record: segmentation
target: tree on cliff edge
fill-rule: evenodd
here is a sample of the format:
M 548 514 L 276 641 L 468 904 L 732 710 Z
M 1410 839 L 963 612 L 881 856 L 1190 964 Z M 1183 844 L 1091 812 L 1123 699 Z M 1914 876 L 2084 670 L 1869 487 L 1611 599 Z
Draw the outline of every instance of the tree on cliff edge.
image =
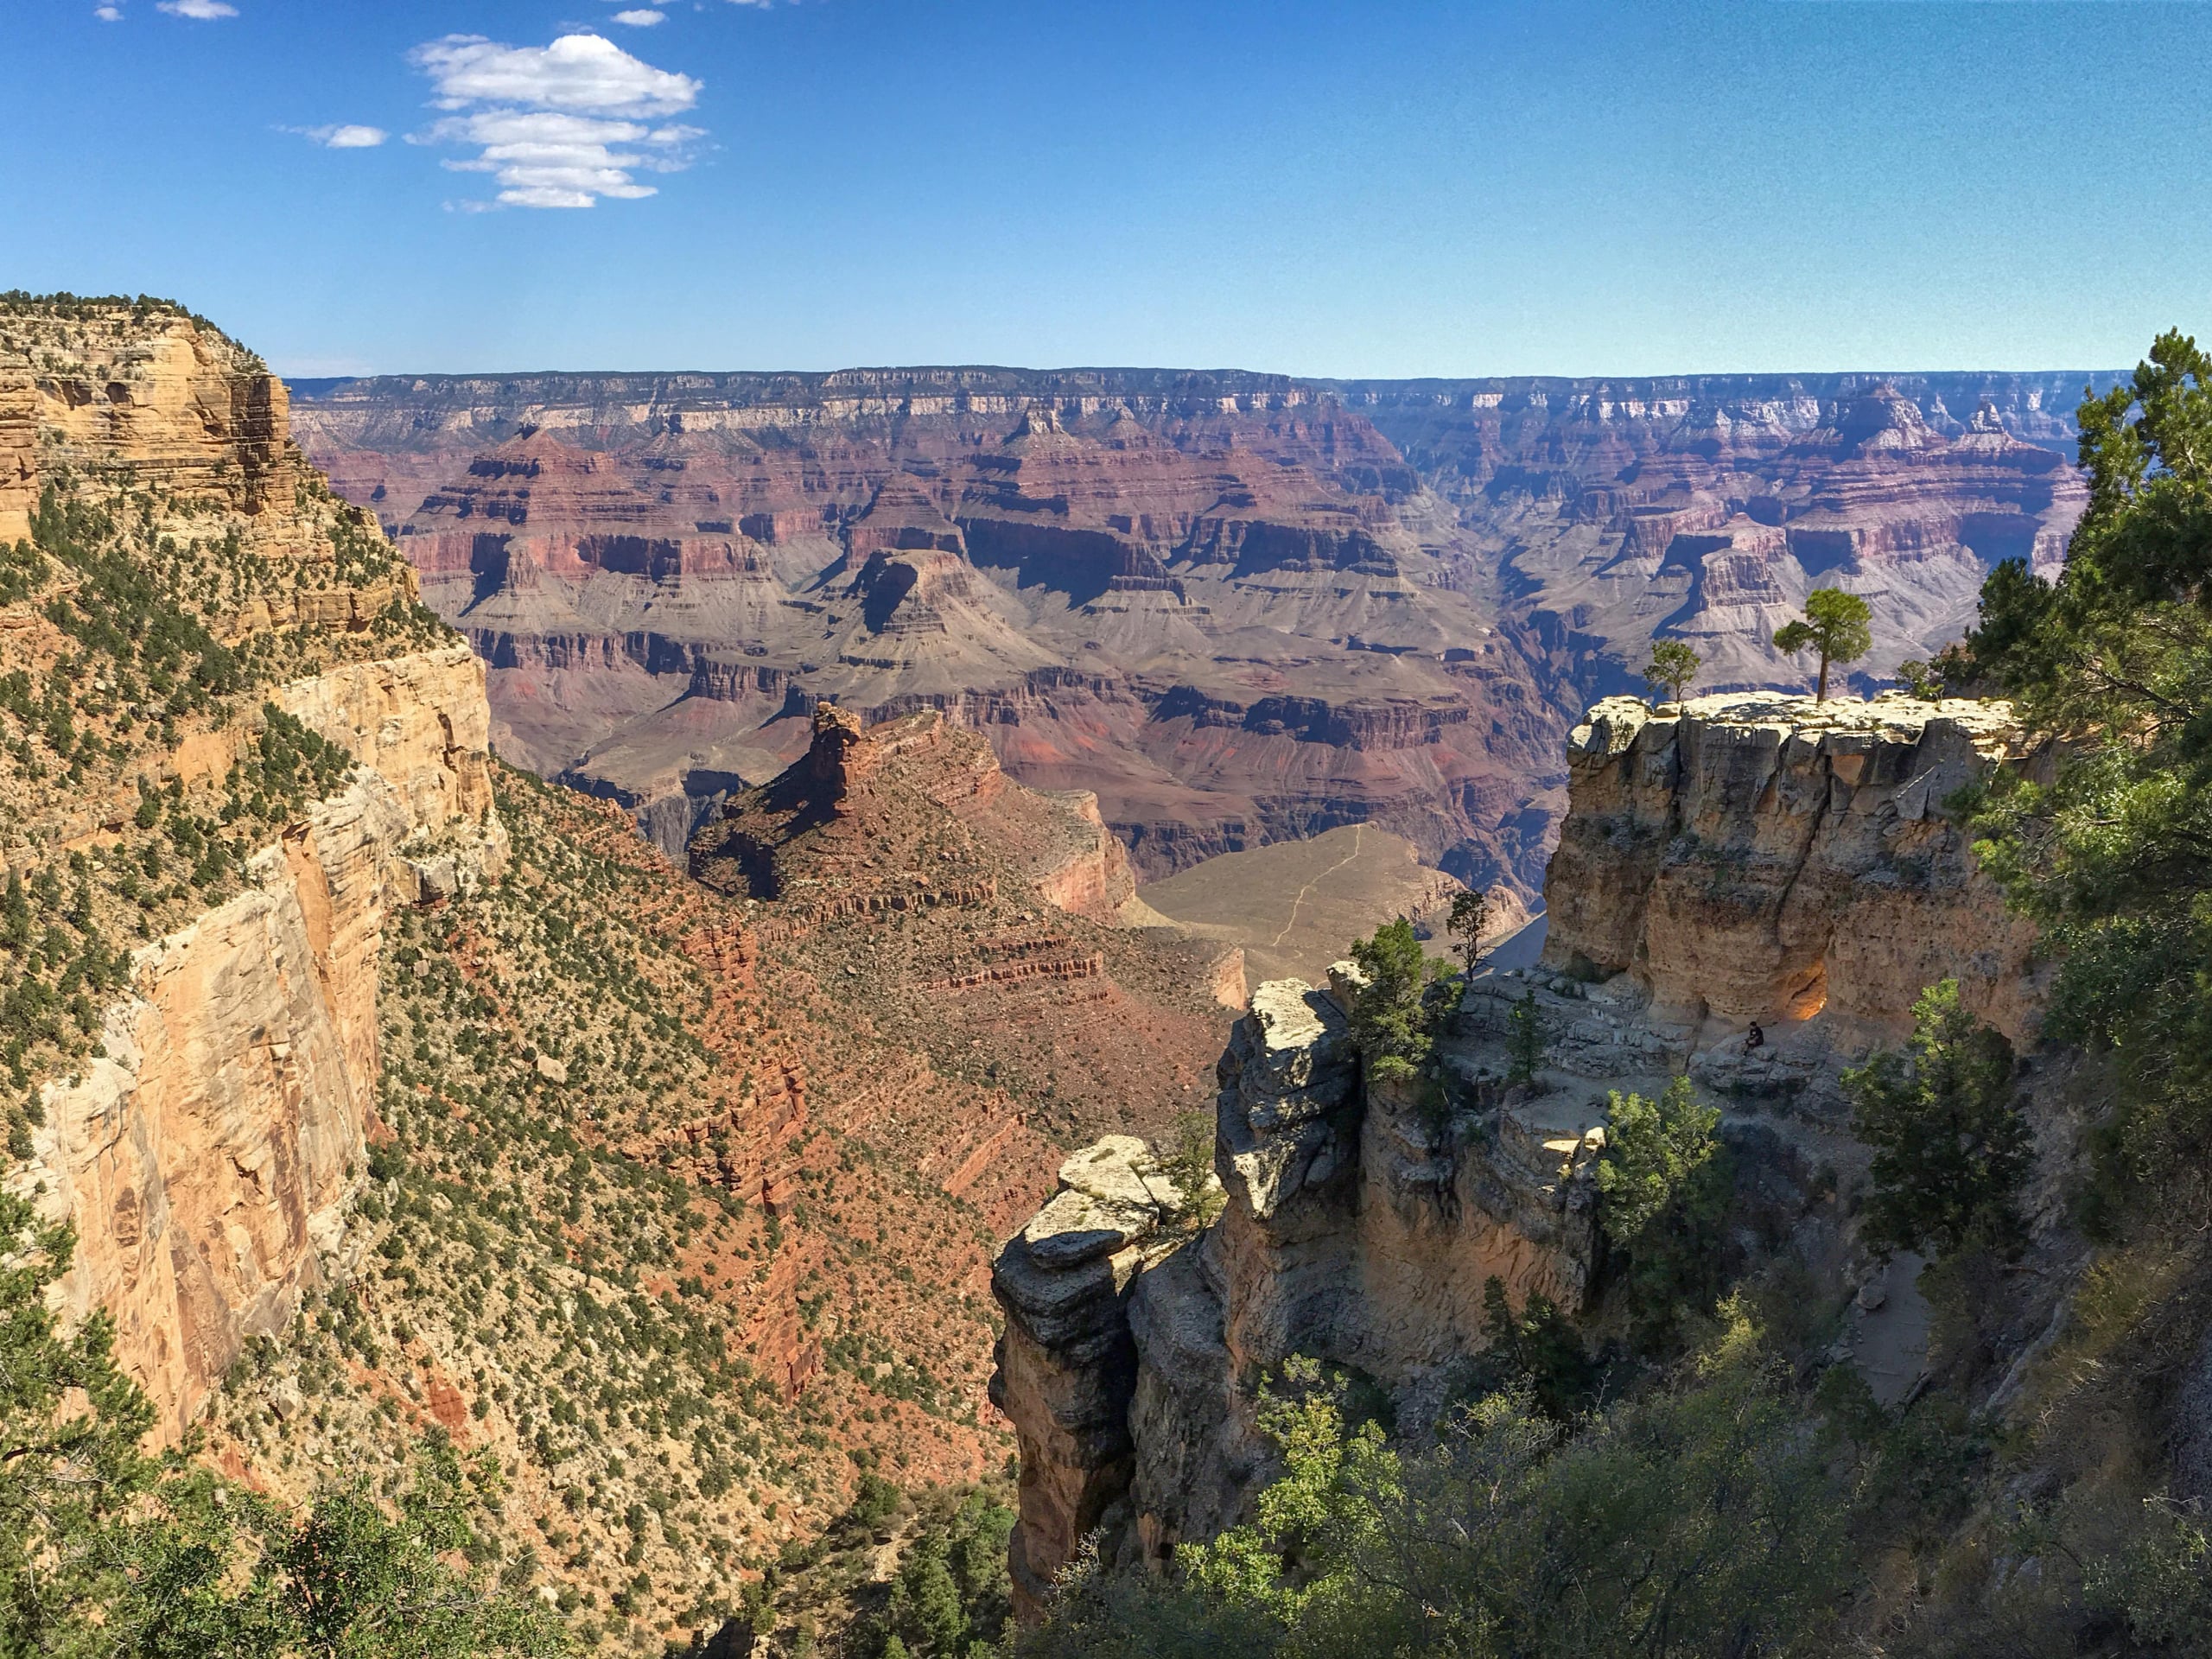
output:
M 1777 649 L 1789 654 L 1815 648 L 1821 656 L 1815 700 L 1825 701 L 1831 664 L 1847 664 L 1865 655 L 1871 647 L 1871 606 L 1861 597 L 1833 588 L 1815 589 L 1808 598 L 1805 618 L 1792 622 L 1776 632 L 1772 642 Z
M 1459 944 L 1465 975 L 1471 979 L 1480 963 L 1482 936 L 1488 921 L 1489 897 L 1487 889 L 1471 889 L 1454 895 L 1451 905 L 1446 931 Z
M 1655 688 L 1664 687 L 1671 694 L 1669 700 L 1679 703 L 1686 687 L 1694 681 L 1702 664 L 1702 660 L 1693 648 L 1680 640 L 1660 640 L 1654 643 L 1651 658 L 1641 672 L 1647 683 Z

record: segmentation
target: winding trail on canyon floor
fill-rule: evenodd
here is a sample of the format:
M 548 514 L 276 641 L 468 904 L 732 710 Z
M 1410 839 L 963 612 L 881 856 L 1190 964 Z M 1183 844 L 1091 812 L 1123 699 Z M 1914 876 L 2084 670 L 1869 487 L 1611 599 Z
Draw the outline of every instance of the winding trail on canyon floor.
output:
M 1354 824 L 1355 834 L 1352 849 L 1350 853 L 1301 887 L 1295 896 L 1287 923 L 1270 942 L 1270 948 L 1278 948 L 1296 925 L 1299 911 L 1308 893 L 1338 870 L 1359 858 L 1364 823 Z

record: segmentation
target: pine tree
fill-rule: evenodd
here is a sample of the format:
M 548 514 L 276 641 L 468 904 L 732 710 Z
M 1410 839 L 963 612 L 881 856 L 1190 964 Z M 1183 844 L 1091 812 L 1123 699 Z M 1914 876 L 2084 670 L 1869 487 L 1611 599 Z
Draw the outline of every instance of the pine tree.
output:
M 1872 647 L 1871 607 L 1865 599 L 1837 588 L 1818 588 L 1808 596 L 1804 618 L 1792 622 L 1777 632 L 1772 641 L 1777 650 L 1790 654 L 1810 648 L 1818 650 L 1820 663 L 1815 700 L 1826 699 L 1831 663 L 1847 664 L 1859 658 Z

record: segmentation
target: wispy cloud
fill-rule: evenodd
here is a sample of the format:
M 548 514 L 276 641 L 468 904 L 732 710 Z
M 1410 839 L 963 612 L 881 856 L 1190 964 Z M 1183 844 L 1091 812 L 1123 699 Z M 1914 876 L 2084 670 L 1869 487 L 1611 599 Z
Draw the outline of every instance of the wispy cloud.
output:
M 232 18 L 238 15 L 237 8 L 223 0 L 158 0 L 157 10 L 176 16 L 202 21 Z
M 285 129 L 326 148 L 339 149 L 378 148 L 386 143 L 390 136 L 385 130 L 365 124 L 334 124 L 311 128 Z
M 666 14 L 661 10 L 650 9 L 623 10 L 613 14 L 611 21 L 618 24 L 636 28 L 648 28 L 665 22 Z
M 124 21 L 124 14 L 119 5 L 109 3 L 98 5 L 94 10 L 94 16 L 102 22 L 117 22 Z
M 435 107 L 454 113 L 431 127 L 425 142 L 470 146 L 480 152 L 474 159 L 445 162 L 451 170 L 491 174 L 500 187 L 497 200 L 503 206 L 536 208 L 588 208 L 601 198 L 636 199 L 656 194 L 655 187 L 637 182 L 636 173 L 680 171 L 702 130 L 664 120 L 695 105 L 702 85 L 691 77 L 649 66 L 600 35 L 580 34 L 562 36 L 545 48 L 517 48 L 476 36 L 452 36 L 417 48 L 411 59 L 433 80 Z

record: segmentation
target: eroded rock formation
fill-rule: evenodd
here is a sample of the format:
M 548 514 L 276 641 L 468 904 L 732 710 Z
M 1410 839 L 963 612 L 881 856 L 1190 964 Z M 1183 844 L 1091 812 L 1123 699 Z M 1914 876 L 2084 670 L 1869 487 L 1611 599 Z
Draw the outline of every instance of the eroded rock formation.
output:
M 0 791 L 0 847 L 15 893 L 78 885 L 66 933 L 49 902 L 42 962 L 17 939 L 0 969 L 11 994 L 7 1065 L 19 1084 L 37 1074 L 29 1156 L 7 1178 L 77 1236 L 73 1265 L 57 1291 L 71 1319 L 103 1308 L 116 1319 L 118 1357 L 145 1387 L 170 1439 L 193 1419 L 251 1335 L 277 1335 L 340 1248 L 345 1204 L 363 1179 L 378 1071 L 378 974 L 385 919 L 395 906 L 438 901 L 499 871 L 506 840 L 492 801 L 483 665 L 413 605 L 416 581 L 362 513 L 333 497 L 290 438 L 286 390 L 253 354 L 174 305 L 14 299 L 0 304 L 0 540 L 27 535 L 45 490 L 57 503 L 0 631 L 0 660 L 14 681 L 57 688 L 35 752 L 29 702 L 10 702 L 17 737 Z M 61 949 L 83 952 L 63 995 L 92 979 L 111 999 L 71 1016 L 94 1046 L 54 1065 L 34 1048 L 69 1035 L 29 1015 Z M 190 641 L 181 666 L 120 637 Z M 95 976 L 111 938 L 143 940 Z M 302 779 L 300 743 L 318 753 Z
M 1658 716 L 1633 697 L 1601 702 L 1569 738 L 1572 810 L 1548 877 L 1548 967 L 1596 981 L 1625 973 L 1653 1005 L 1654 1017 L 1713 1025 L 1707 1040 L 1742 1031 L 1753 1020 L 1777 1033 L 1818 1014 L 1894 1035 L 1922 987 L 1948 976 L 1959 978 L 1967 1004 L 2018 1042 L 2031 1039 L 2039 982 L 2029 963 L 2034 934 L 1977 871 L 1967 836 L 1948 801 L 2001 766 L 2031 763 L 2004 705 L 1959 701 L 1929 703 L 1892 694 L 1870 702 L 1725 695 L 1694 700 Z
M 1217 1221 L 1196 1235 L 1173 1231 L 1174 1206 L 1103 1198 L 1146 1178 L 1142 1146 L 1102 1143 L 1062 1169 L 1065 1189 L 1000 1255 L 992 1284 L 1008 1319 L 993 1395 L 1016 1425 L 1021 1445 L 1020 1522 L 1010 1548 L 1019 1605 L 1033 1617 L 1087 1534 L 1109 1560 L 1160 1562 L 1183 1538 L 1207 1538 L 1234 1518 L 1268 1456 L 1254 1423 L 1258 1387 L 1294 1354 L 1351 1366 L 1394 1391 L 1432 1386 L 1452 1360 L 1480 1346 L 1483 1287 L 1496 1275 L 1518 1304 L 1536 1291 L 1577 1309 L 1595 1256 L 1589 1166 L 1602 1135 L 1553 1133 L 1498 1098 L 1491 1103 L 1495 1139 L 1459 1135 L 1405 1093 L 1363 1084 L 1345 1032 L 1346 968 L 1325 992 L 1290 981 L 1260 986 L 1219 1065 L 1215 1161 L 1227 1201 Z
M 1179 1238 L 1165 1212 L 1103 1213 L 1071 1185 L 1002 1253 L 994 1285 L 1009 1320 L 995 1389 L 1022 1435 L 1022 1519 L 1012 1550 L 1024 1615 L 1033 1616 L 1088 1533 L 1108 1561 L 1160 1563 L 1181 1540 L 1208 1538 L 1240 1516 L 1271 1455 L 1255 1423 L 1260 1389 L 1294 1355 L 1346 1366 L 1390 1394 L 1408 1422 L 1433 1418 L 1465 1362 L 1485 1345 L 1484 1287 L 1495 1279 L 1516 1307 L 1539 1294 L 1571 1315 L 1583 1313 L 1605 1271 L 1592 1169 L 1604 1153 L 1608 1090 L 1657 1094 L 1686 1071 L 1725 1111 L 1719 1129 L 1739 1172 L 1729 1260 L 1784 1248 L 1839 1296 L 1891 1276 L 1857 1245 L 1834 1193 L 1866 1161 L 1848 1134 L 1840 1071 L 1910 1029 L 1912 1001 L 1934 979 L 1959 976 L 1970 1005 L 2024 1043 L 2032 1041 L 2040 992 L 2027 931 L 1976 869 L 1950 798 L 2003 766 L 2036 767 L 2004 705 L 1761 696 L 1706 697 L 1659 716 L 1633 698 L 1601 702 L 1571 737 L 1572 808 L 1546 885 L 1552 926 L 1542 968 L 1478 976 L 1437 1036 L 1441 1098 L 1365 1077 L 1347 1034 L 1357 970 L 1338 963 L 1325 989 L 1284 981 L 1260 986 L 1220 1063 L 1214 1156 L 1226 1207 L 1205 1231 Z M 1516 1081 L 1510 1033 L 1516 1020 L 1535 1021 L 1541 1057 Z M 1869 1294 L 1839 1352 L 1851 1352 L 1885 1298 Z M 1913 1382 L 1910 1363 L 1876 1379 L 1892 1400 Z

